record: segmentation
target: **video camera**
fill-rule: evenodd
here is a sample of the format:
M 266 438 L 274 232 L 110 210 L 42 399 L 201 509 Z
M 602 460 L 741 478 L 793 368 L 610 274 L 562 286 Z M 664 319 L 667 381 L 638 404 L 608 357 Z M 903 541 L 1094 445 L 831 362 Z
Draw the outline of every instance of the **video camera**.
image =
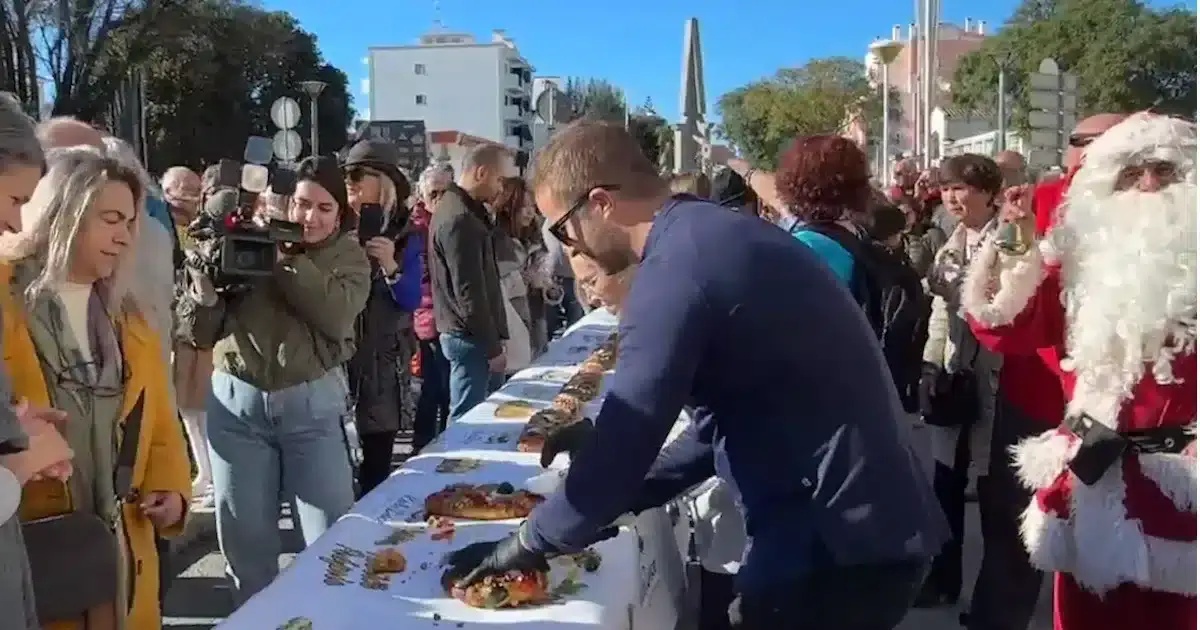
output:
M 267 166 L 271 158 L 270 139 L 252 137 L 247 143 L 244 156 L 245 165 L 229 159 L 219 160 L 216 184 L 207 194 L 200 213 L 188 228 L 188 233 L 197 243 L 195 250 L 189 253 L 186 264 L 200 271 L 210 279 L 219 292 L 247 286 L 251 278 L 272 275 L 279 250 L 297 247 L 302 240 L 303 226 L 294 222 L 272 218 L 256 217 L 255 212 L 260 197 L 269 189 L 273 194 L 288 197 L 294 192 L 296 180 L 295 172 L 282 166 L 277 167 L 273 177 Z

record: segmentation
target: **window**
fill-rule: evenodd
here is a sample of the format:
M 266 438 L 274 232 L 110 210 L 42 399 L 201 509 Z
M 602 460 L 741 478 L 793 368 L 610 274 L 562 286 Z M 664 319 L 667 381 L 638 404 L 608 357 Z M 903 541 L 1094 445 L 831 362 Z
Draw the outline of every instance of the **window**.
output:
M 426 95 L 420 94 L 416 94 L 415 97 L 415 103 L 418 105 L 425 105 L 427 101 Z
M 426 75 L 426 68 L 425 64 L 414 64 L 414 74 L 419 75 Z

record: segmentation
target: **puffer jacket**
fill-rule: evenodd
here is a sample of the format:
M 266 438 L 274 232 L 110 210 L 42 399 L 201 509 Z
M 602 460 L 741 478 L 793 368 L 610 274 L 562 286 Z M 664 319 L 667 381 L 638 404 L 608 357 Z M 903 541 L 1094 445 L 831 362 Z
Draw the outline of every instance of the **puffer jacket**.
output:
M 417 202 L 413 209 L 410 224 L 412 230 L 419 235 L 424 246 L 421 251 L 420 258 L 421 267 L 420 296 L 420 304 L 413 313 L 413 320 L 415 333 L 418 339 L 424 341 L 436 339 L 438 334 L 433 311 L 433 298 L 428 259 L 429 227 L 432 216 L 423 202 Z
M 360 435 L 399 431 L 407 422 L 409 388 L 408 365 L 417 345 L 413 330 L 413 312 L 421 302 L 420 287 L 422 273 L 421 254 L 425 249 L 424 241 L 403 215 L 398 214 L 384 233 L 396 243 L 395 258 L 400 270 L 391 280 L 385 278 L 376 263 L 372 262 L 370 293 L 366 305 L 355 323 L 356 351 L 347 365 L 351 394 L 355 402 L 356 427 Z

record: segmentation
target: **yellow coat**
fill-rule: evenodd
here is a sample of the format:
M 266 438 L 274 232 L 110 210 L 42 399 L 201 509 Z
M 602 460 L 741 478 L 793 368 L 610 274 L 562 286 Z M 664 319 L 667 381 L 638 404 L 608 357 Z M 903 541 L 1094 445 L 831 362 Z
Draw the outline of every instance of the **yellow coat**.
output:
M 125 391 L 122 418 L 127 417 L 141 392 L 145 394 L 144 413 L 133 476 L 133 486 L 143 494 L 156 491 L 170 491 L 183 495 L 185 510 L 190 500 L 190 466 L 181 426 L 169 397 L 169 367 L 165 365 L 158 336 L 140 316 L 128 315 L 121 324 L 122 346 L 130 373 Z M 135 505 L 124 504 L 121 510 L 131 558 L 126 560 L 134 575 L 131 607 L 127 612 L 124 625 L 126 630 L 159 630 L 163 621 L 159 603 L 159 570 L 154 527 Z M 32 405 L 49 406 L 50 396 L 26 321 L 24 309 L 19 307 L 8 286 L 12 270 L 9 265 L 0 265 L 0 307 L 3 324 L 2 339 L 5 363 L 13 382 L 14 397 L 28 399 Z M 71 512 L 71 501 L 62 483 L 52 482 L 30 482 L 24 489 L 20 511 L 22 521 Z M 66 630 L 82 627 L 82 622 L 48 624 L 45 630 Z M 184 525 L 182 521 L 160 535 L 171 536 L 181 533 Z

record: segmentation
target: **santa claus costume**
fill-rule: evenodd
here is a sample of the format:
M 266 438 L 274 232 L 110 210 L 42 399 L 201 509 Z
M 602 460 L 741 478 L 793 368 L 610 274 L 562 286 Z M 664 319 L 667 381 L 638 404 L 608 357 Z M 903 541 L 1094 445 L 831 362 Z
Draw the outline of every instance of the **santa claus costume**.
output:
M 1177 119 L 1142 114 L 1118 124 L 1093 142 L 1066 195 L 1058 223 L 1040 243 L 1022 255 L 1006 255 L 990 241 L 970 267 L 963 289 L 963 305 L 980 340 L 997 351 L 1024 354 L 1054 347 L 1068 401 L 1062 426 L 1020 443 L 1013 451 L 1018 475 L 1035 493 L 1020 526 L 1033 566 L 1055 573 L 1055 626 L 1057 630 L 1196 629 L 1196 463 L 1194 450 L 1196 407 L 1196 126 Z M 1165 183 L 1149 193 L 1131 185 L 1146 170 Z

